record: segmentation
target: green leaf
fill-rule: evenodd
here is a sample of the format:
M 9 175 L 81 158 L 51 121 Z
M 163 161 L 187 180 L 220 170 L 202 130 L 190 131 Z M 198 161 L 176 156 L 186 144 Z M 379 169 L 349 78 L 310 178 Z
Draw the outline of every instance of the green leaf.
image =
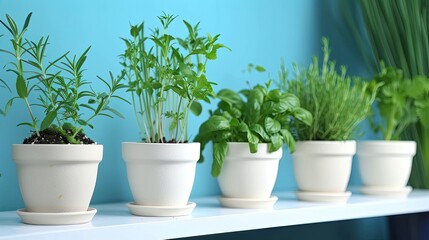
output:
M 279 89 L 275 89 L 270 91 L 269 91 L 267 95 L 268 100 L 274 101 L 276 102 L 280 101 L 280 99 L 282 95 L 280 90 Z
M 109 107 L 105 110 L 110 112 L 112 113 L 118 117 L 122 119 L 125 119 L 125 117 L 118 111 L 112 108 Z
M 131 36 L 134 37 L 138 37 L 139 33 L 139 27 L 136 25 L 132 26 L 131 25 L 130 32 Z
M 222 89 L 217 93 L 216 97 L 221 100 L 231 105 L 242 105 L 243 103 L 243 101 L 239 94 L 232 90 L 228 89 Z
M 32 12 L 30 12 L 27 16 L 25 22 L 23 26 L 22 31 L 26 30 L 29 25 L 32 14 Z
M 270 140 L 270 139 L 269 135 L 265 132 L 264 128 L 259 124 L 254 124 L 250 126 L 250 130 L 251 130 L 259 135 L 264 141 L 265 142 L 271 141 Z
M 265 129 L 268 134 L 273 134 L 279 132 L 281 128 L 281 126 L 280 122 L 272 118 L 268 117 L 266 119 L 265 117 L 264 123 Z
M 191 68 L 188 64 L 182 63 L 180 63 L 179 68 L 182 74 L 186 76 L 194 75 L 193 74 L 193 72 Z
M 202 106 L 199 102 L 195 101 L 193 101 L 190 107 L 191 112 L 195 115 L 198 116 L 201 114 L 202 110 Z
M 33 128 L 34 128 L 34 125 L 32 123 L 26 122 L 21 123 L 17 124 L 17 126 L 29 126 Z
M 281 135 L 279 134 L 275 134 L 270 137 L 271 142 L 268 145 L 268 151 L 270 152 L 274 152 L 278 150 L 282 147 L 283 141 L 283 139 Z
M 206 58 L 212 60 L 213 60 L 217 59 L 217 55 L 216 50 L 214 50 L 206 54 Z
M 280 103 L 281 102 L 287 105 L 287 109 L 292 109 L 296 108 L 300 106 L 300 102 L 298 97 L 293 94 L 289 93 L 284 93 L 281 97 Z
M 216 177 L 220 174 L 223 163 L 228 150 L 227 142 L 221 142 L 217 143 L 213 143 L 213 160 L 211 172 L 212 176 Z
M 264 67 L 257 65 L 256 64 L 255 69 L 256 71 L 261 72 L 265 72 L 266 70 Z
M 84 126 L 88 125 L 88 121 L 87 123 L 86 121 L 82 119 L 78 119 L 77 122 L 79 124 L 83 126 Z
M 257 135 L 250 130 L 248 130 L 247 133 L 247 139 L 249 143 L 250 152 L 252 153 L 256 153 L 258 149 L 258 147 L 259 139 Z
M 301 108 L 296 108 L 294 112 L 293 111 L 293 116 L 297 119 L 304 123 L 305 124 L 309 126 L 313 123 L 313 118 L 311 113 L 305 109 Z
M 199 132 L 203 134 L 216 131 L 225 130 L 230 128 L 230 124 L 228 120 L 225 117 L 217 115 L 213 115 L 205 122 L 200 126 Z
M 248 132 L 249 130 L 248 125 L 244 122 L 240 122 L 238 126 L 238 131 L 241 132 Z
M 57 111 L 55 110 L 53 111 L 51 111 L 47 113 L 41 124 L 40 129 L 41 131 L 51 126 L 52 122 L 54 121 L 57 116 Z
M 296 144 L 295 140 L 293 136 L 289 131 L 285 129 L 281 129 L 280 132 L 283 138 L 283 140 L 286 144 L 288 146 L 289 150 L 291 153 L 295 152 L 295 148 Z
M 28 91 L 27 86 L 25 80 L 21 74 L 17 75 L 16 84 L 16 90 L 20 98 L 27 98 L 28 96 Z

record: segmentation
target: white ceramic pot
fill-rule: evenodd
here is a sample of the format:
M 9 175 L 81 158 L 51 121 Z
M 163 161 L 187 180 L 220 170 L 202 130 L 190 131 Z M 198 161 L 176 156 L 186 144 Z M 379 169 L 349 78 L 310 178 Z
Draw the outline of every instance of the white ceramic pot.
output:
M 295 176 L 299 190 L 306 192 L 317 192 L 338 193 L 345 192 L 349 181 L 352 167 L 352 158 L 356 151 L 356 141 L 303 141 L 298 143 L 297 141 L 296 150 L 292 156 Z
M 103 145 L 97 145 L 52 144 L 14 144 L 12 147 L 12 157 L 17 165 L 18 178 L 22 196 L 26 207 L 26 211 L 31 212 L 48 213 L 71 212 L 87 212 L 95 187 L 99 162 L 103 159 Z
M 192 189 L 195 177 L 196 165 L 200 155 L 200 143 L 183 143 L 178 144 L 160 143 L 146 143 L 124 142 L 122 145 L 122 156 L 126 163 L 128 179 L 134 200 L 136 205 L 151 206 L 164 206 L 168 207 L 177 206 L 187 206 Z
M 401 189 L 405 187 L 410 176 L 412 165 L 412 159 L 416 152 L 416 143 L 413 141 L 365 141 L 357 143 L 357 153 L 361 177 L 364 185 L 372 187 L 393 188 Z
M 258 144 L 258 152 L 253 154 L 250 152 L 248 143 L 228 143 L 228 151 L 222 166 L 221 172 L 218 178 L 219 185 L 223 196 L 229 198 L 240 198 L 247 199 L 251 198 L 258 199 L 266 199 L 270 198 L 273 189 L 276 181 L 278 170 L 279 161 L 282 156 L 282 149 L 271 153 L 268 152 L 268 144 L 262 143 Z

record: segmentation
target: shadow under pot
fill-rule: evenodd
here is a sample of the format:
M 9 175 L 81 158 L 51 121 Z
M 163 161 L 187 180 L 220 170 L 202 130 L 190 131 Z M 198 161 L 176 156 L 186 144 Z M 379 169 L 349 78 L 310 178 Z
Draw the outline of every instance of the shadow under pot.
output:
M 362 188 L 360 189 L 363 194 L 387 197 L 407 197 L 413 188 L 407 185 L 411 172 L 413 158 L 416 152 L 416 143 L 413 141 L 363 141 L 357 143 L 357 153 L 360 173 L 363 184 Z
M 134 202 L 128 204 L 128 208 L 132 214 L 140 216 L 182 216 L 191 214 L 196 205 L 195 203 L 189 201 L 195 177 L 196 165 L 200 155 L 200 143 L 147 143 L 125 142 L 122 145 L 122 156 L 126 164 L 129 185 L 134 199 Z
M 270 153 L 268 150 L 268 144 L 262 143 L 258 143 L 258 151 L 251 154 L 248 143 L 229 142 L 228 149 L 218 180 L 222 195 L 219 199 L 220 203 L 225 207 L 240 208 L 272 208 L 278 198 L 271 195 L 276 181 L 278 170 L 279 162 L 282 156 L 282 149 Z
M 352 158 L 356 151 L 356 141 L 301 141 L 297 143 L 295 152 L 292 155 L 293 160 L 294 172 L 298 187 L 296 194 L 299 200 L 321 202 L 344 203 L 350 198 L 352 192 L 346 191 L 350 177 L 352 166 Z
M 19 209 L 17 212 L 24 223 L 32 224 L 51 225 L 76 224 L 86 223 L 91 221 L 97 210 L 89 207 L 96 183 L 99 162 L 103 159 L 103 146 L 94 144 L 92 145 L 70 144 L 14 144 L 12 147 L 12 157 L 17 166 L 17 171 L 20 189 L 25 205 L 25 209 Z

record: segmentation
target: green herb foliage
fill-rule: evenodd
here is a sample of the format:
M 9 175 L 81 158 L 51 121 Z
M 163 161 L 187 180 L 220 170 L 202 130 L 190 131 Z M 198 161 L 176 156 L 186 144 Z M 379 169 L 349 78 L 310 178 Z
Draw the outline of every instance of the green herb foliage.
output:
M 425 79 L 429 82 L 429 42 L 429 1 L 423 0 L 379 0 L 375 1 L 369 0 L 360 0 L 358 3 L 358 15 L 353 18 L 351 12 L 354 7 L 350 5 L 351 1 L 343 1 L 345 7 L 343 11 L 349 24 L 349 29 L 354 33 L 353 37 L 357 40 L 356 43 L 360 48 L 365 58 L 370 64 L 375 72 L 380 71 L 378 62 L 382 60 L 389 66 L 398 68 L 403 71 L 404 81 L 401 86 L 408 80 Z M 403 133 L 401 139 L 415 140 L 417 144 L 417 152 L 413 164 L 410 182 L 414 188 L 429 188 L 429 133 L 428 118 L 423 118 L 419 117 L 418 121 L 409 125 Z M 428 115 L 420 112 L 419 116 Z
M 76 140 L 76 136 L 86 126 L 93 128 L 91 121 L 98 116 L 114 117 L 112 115 L 122 116 L 119 112 L 109 106 L 110 99 L 115 98 L 126 100 L 114 93 L 125 86 L 120 83 L 121 77 L 116 78 L 110 73 L 110 83 L 99 77 L 97 78 L 104 83 L 109 91 L 98 93 L 89 87 L 90 82 L 86 81 L 83 76 L 83 64 L 87 58 L 88 48 L 79 56 L 69 57 L 69 51 L 49 63 L 45 58 L 45 52 L 49 43 L 49 37 L 42 37 L 36 42 L 23 38 L 29 25 L 32 13 L 30 13 L 27 17 L 21 30 L 10 16 L 6 15 L 6 22 L 0 20 L 0 22 L 11 34 L 12 50 L 1 49 L 0 51 L 14 57 L 15 61 L 10 63 L 8 71 L 13 72 L 16 77 L 15 83 L 17 96 L 8 101 L 6 109 L 10 107 L 15 99 L 23 100 L 30 117 L 30 121 L 17 124 L 31 126 L 39 137 L 41 131 L 49 128 L 65 136 L 70 143 L 81 143 Z M 45 115 L 40 120 L 35 114 L 33 108 L 41 107 Z M 37 99 L 36 103 L 29 102 L 33 93 Z M 87 109 L 89 114 L 82 114 L 82 109 Z
M 371 84 L 372 86 L 381 85 L 376 98 L 378 108 L 373 108 L 374 113 L 373 114 L 370 122 L 374 132 L 381 132 L 385 140 L 399 140 L 402 133 L 409 125 L 418 121 L 419 117 L 424 119 L 426 110 L 429 104 L 425 99 L 429 92 L 429 81 L 424 77 L 417 77 L 413 79 L 404 79 L 403 71 L 393 67 L 386 67 L 383 62 L 380 65 L 382 70 L 375 77 Z M 377 114 L 381 116 L 382 121 L 378 123 L 376 119 Z
M 209 33 L 205 36 L 199 36 L 199 23 L 193 26 L 187 22 L 183 21 L 188 33 L 185 38 L 174 37 L 167 32 L 177 16 L 165 14 L 158 17 L 162 27 L 161 29 L 155 28 L 148 36 L 145 32 L 144 22 L 138 25 L 132 25 L 130 30 L 131 38 L 127 39 L 123 38 L 126 48 L 125 52 L 121 55 L 123 71 L 128 81 L 128 91 L 132 93 L 132 103 L 142 140 L 148 142 L 184 142 L 188 140 L 187 130 L 188 126 L 189 110 L 198 116 L 203 110 L 199 101 L 210 102 L 209 96 L 215 95 L 212 88 L 213 83 L 208 80 L 206 74 L 206 65 L 209 60 L 215 60 L 217 56 L 217 51 L 225 46 L 217 42 L 220 35 L 211 36 Z
M 320 70 L 317 56 L 313 57 L 313 61 L 307 69 L 294 65 L 295 71 L 294 79 L 288 80 L 287 73 L 283 63 L 279 75 L 280 79 L 278 83 L 279 87 L 284 91 L 288 91 L 296 95 L 301 103 L 301 106 L 311 112 L 314 120 L 312 125 L 303 124 L 303 122 L 296 121 L 293 126 L 298 134 L 299 140 L 345 140 L 349 139 L 354 130 L 361 121 L 366 118 L 375 97 L 376 88 L 368 95 L 368 84 L 355 77 L 354 82 L 350 77 L 346 75 L 346 69 L 343 65 L 340 72 L 336 72 L 335 63 L 329 60 L 330 51 L 327 37 L 323 39 L 323 61 Z
M 228 142 L 248 142 L 251 154 L 257 152 L 257 147 L 258 143 L 268 143 L 268 148 L 269 152 L 277 151 L 285 143 L 293 153 L 295 146 L 295 141 L 290 128 L 292 122 L 301 122 L 305 125 L 311 125 L 312 121 L 312 116 L 308 111 L 300 107 L 300 103 L 298 98 L 292 94 L 288 93 L 283 93 L 278 89 L 269 90 L 270 82 L 265 85 L 257 85 L 250 89 L 243 90 L 238 93 L 228 89 L 221 89 L 216 96 L 220 101 L 217 108 L 214 112 L 210 112 L 210 118 L 201 125 L 195 140 L 201 143 L 202 152 L 208 142 L 213 141 L 213 153 L 212 176 L 219 176 L 221 169 L 226 154 L 228 150 L 227 145 Z M 204 160 L 203 155 L 200 155 L 200 163 Z M 264 69 L 257 69 L 256 70 L 261 71 Z M 246 101 L 243 100 L 243 95 Z

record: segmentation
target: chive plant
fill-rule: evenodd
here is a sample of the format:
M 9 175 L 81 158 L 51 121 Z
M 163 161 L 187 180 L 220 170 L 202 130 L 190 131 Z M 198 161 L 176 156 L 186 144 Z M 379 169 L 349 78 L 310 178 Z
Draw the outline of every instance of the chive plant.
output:
M 382 71 L 377 63 L 383 59 L 387 67 L 394 67 L 402 70 L 404 76 L 403 81 L 409 81 L 418 78 L 423 78 L 429 82 L 427 76 L 429 76 L 429 2 L 424 0 L 415 0 L 411 1 L 403 0 L 380 0 L 376 1 L 366 0 L 359 0 L 359 14 L 354 19 L 352 14 L 345 15 L 353 35 L 366 59 L 372 63 L 374 73 Z M 409 125 L 401 135 L 401 139 L 411 139 L 416 141 L 417 145 L 417 151 L 413 165 L 410 181 L 414 188 L 429 188 L 429 142 L 429 127 L 426 123 L 429 115 L 429 105 L 424 106 L 420 104 L 420 112 L 418 120 L 414 123 Z M 342 12 L 350 13 L 352 8 L 347 3 Z M 418 102 L 427 102 L 429 98 L 427 93 L 425 97 L 420 99 Z M 425 83 L 425 91 L 429 93 L 429 86 Z

